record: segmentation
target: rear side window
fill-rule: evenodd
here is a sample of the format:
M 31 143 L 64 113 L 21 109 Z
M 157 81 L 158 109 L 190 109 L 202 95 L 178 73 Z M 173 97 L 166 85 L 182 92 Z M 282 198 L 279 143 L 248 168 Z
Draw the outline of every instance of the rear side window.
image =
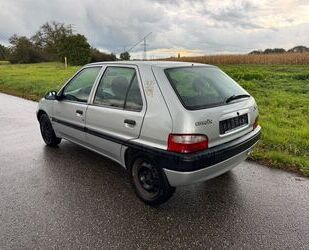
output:
M 131 85 L 129 89 L 127 94 L 127 98 L 125 102 L 125 109 L 128 110 L 137 111 L 141 111 L 142 109 L 142 99 L 141 95 L 137 78 L 136 74 Z
M 192 110 L 218 106 L 226 104 L 224 103 L 230 96 L 235 95 L 248 94 L 245 90 L 240 87 L 235 81 L 219 69 L 218 68 L 202 67 L 181 67 L 166 69 L 165 73 L 180 100 L 185 107 Z
M 89 96 L 93 85 L 98 74 L 101 68 L 102 67 L 93 67 L 89 68 L 86 68 L 79 72 L 68 84 L 63 91 L 63 95 L 64 99 L 80 102 L 87 102 Z
M 119 67 L 108 67 L 100 81 L 94 100 L 94 104 L 119 108 L 135 111 L 140 111 L 142 108 L 142 100 L 138 82 L 136 72 L 134 68 Z

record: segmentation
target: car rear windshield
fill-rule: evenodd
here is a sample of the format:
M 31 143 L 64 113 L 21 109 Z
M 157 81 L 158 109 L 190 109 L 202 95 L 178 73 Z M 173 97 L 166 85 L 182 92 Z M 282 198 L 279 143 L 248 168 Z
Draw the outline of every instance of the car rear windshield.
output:
M 233 95 L 247 95 L 248 93 L 242 88 L 230 77 L 219 69 L 214 67 L 205 67 L 193 66 L 191 67 L 182 67 L 165 69 L 165 73 L 167 77 L 179 98 L 182 103 L 186 108 L 191 110 L 200 109 L 218 106 L 226 104 L 226 100 Z

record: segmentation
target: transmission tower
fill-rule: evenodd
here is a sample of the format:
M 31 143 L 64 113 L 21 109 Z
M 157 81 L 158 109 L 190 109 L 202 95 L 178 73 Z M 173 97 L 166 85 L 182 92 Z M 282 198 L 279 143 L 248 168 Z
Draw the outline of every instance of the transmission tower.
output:
M 144 36 L 144 41 L 143 45 L 144 49 L 143 56 L 143 60 L 146 60 L 147 58 L 147 48 L 146 39 Z
M 151 35 L 153 33 L 151 32 L 149 33 L 145 36 L 138 42 L 131 47 L 128 51 L 129 52 L 142 42 L 143 42 L 143 59 L 146 60 L 147 58 L 147 43 L 146 41 L 147 37 Z

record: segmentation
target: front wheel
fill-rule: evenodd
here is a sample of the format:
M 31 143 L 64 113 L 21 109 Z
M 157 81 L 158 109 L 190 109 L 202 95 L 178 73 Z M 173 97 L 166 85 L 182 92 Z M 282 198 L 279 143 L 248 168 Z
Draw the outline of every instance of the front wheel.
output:
M 175 191 L 175 187 L 170 186 L 166 177 L 162 169 L 158 167 L 150 160 L 143 158 L 137 158 L 134 162 L 131 168 L 131 179 L 137 195 L 142 201 L 149 205 L 158 205 L 163 203 L 170 199 Z
M 39 121 L 40 123 L 40 129 L 42 137 L 44 141 L 48 146 L 53 147 L 57 146 L 61 141 L 61 138 L 56 137 L 56 136 L 51 123 L 47 115 L 48 114 L 42 114 Z

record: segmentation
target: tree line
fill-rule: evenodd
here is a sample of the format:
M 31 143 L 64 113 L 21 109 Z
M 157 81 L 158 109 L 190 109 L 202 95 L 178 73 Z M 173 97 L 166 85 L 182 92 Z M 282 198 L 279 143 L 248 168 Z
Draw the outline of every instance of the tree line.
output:
M 25 36 L 19 36 L 15 34 L 9 38 L 10 46 L 6 47 L 0 44 L 0 60 L 7 60 L 13 63 L 32 63 L 56 61 L 64 61 L 65 56 L 67 59 L 69 64 L 74 65 L 82 65 L 90 62 L 107 61 L 114 61 L 118 59 L 114 53 L 104 53 L 95 48 L 90 46 L 85 36 L 81 34 L 74 34 L 71 25 L 67 25 L 63 23 L 52 22 L 48 22 L 43 25 L 40 28 L 34 35 L 29 38 Z M 127 52 L 120 53 L 120 60 L 129 60 L 131 55 Z
M 301 46 L 296 46 L 288 50 L 286 50 L 282 48 L 269 48 L 264 50 L 255 50 L 250 52 L 249 54 L 272 54 L 289 53 L 302 53 L 309 52 L 309 48 L 304 46 L 299 45 Z

